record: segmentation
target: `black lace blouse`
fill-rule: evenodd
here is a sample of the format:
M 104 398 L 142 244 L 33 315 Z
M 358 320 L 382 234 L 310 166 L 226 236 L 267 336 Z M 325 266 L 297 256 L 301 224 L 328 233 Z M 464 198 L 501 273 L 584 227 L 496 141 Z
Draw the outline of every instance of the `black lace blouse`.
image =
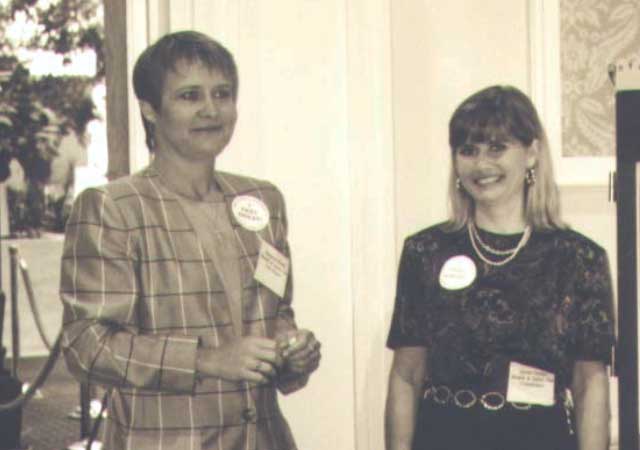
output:
M 423 346 L 427 348 L 427 370 L 431 382 L 457 388 L 469 388 L 505 391 L 509 362 L 514 361 L 544 369 L 556 374 L 556 393 L 562 392 L 571 382 L 573 363 L 577 360 L 597 360 L 609 364 L 613 342 L 612 290 L 607 255 L 602 248 L 577 232 L 568 230 L 533 231 L 528 242 L 513 260 L 500 267 L 488 265 L 476 256 L 465 228 L 455 232 L 446 232 L 439 226 L 434 226 L 406 238 L 399 269 L 395 307 L 387 344 L 392 349 L 404 346 Z M 458 289 L 446 289 L 439 284 L 439 277 L 444 263 L 456 255 L 467 255 L 475 264 L 477 275 L 468 286 Z M 494 248 L 506 249 L 515 247 L 523 234 L 501 235 L 478 230 L 481 240 Z

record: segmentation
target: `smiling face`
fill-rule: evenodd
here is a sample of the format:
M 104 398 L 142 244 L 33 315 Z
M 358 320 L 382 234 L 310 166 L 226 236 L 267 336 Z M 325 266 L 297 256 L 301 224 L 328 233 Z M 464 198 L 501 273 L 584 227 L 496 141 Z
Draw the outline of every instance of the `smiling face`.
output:
M 189 63 L 180 60 L 173 70 L 169 70 L 165 77 L 160 105 L 156 108 L 146 101 L 141 101 L 141 109 L 146 119 L 154 125 L 156 145 L 155 151 L 164 157 L 191 163 L 195 162 L 212 163 L 225 147 L 231 139 L 237 118 L 236 105 L 232 83 L 218 70 L 207 66 L 199 62 Z
M 537 151 L 537 140 L 527 147 L 515 139 L 506 138 L 493 138 L 486 142 L 467 142 L 454 149 L 454 162 L 457 174 L 464 189 L 474 201 L 476 209 L 500 207 L 504 207 L 522 211 L 524 206 L 525 178 L 526 170 L 535 166 Z

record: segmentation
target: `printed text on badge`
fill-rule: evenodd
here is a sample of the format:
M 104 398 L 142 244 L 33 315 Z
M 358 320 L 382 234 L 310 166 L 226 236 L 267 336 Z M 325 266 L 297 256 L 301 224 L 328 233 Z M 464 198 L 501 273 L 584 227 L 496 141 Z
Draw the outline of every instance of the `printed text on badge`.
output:
M 270 215 L 268 208 L 262 200 L 248 195 L 242 195 L 234 198 L 232 205 L 232 211 L 236 220 L 239 222 L 242 227 L 251 231 L 259 231 L 266 227 L 269 221 Z
M 256 268 L 254 278 L 280 297 L 284 296 L 289 270 L 290 263 L 288 258 L 267 242 L 262 240 Z
M 462 289 L 470 285 L 475 280 L 477 272 L 475 264 L 468 256 L 462 255 L 458 255 L 450 258 L 443 265 L 439 275 L 439 282 L 441 287 L 448 290 L 455 290 Z
M 537 404 L 539 405 L 550 406 L 554 404 L 554 394 L 555 374 L 535 367 L 529 366 L 512 361 L 509 368 L 509 375 L 507 393 L 507 401 L 515 403 Z

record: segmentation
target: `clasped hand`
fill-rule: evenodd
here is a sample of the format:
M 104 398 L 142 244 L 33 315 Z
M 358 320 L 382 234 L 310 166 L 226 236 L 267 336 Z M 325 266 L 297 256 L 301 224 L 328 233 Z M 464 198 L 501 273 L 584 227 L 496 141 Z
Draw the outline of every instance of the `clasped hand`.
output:
M 313 372 L 318 367 L 321 355 L 320 350 L 321 345 L 312 332 L 307 330 L 291 330 L 277 338 L 279 350 L 283 358 L 283 370 L 299 374 L 304 374 Z
M 217 348 L 202 348 L 198 350 L 197 364 L 196 371 L 202 377 L 212 376 L 234 381 L 246 381 L 256 383 L 265 383 L 274 377 L 278 371 L 292 372 L 298 374 L 310 373 L 318 367 L 320 356 L 320 345 L 311 331 L 305 330 L 292 330 L 274 339 L 254 336 L 239 337 L 224 345 Z

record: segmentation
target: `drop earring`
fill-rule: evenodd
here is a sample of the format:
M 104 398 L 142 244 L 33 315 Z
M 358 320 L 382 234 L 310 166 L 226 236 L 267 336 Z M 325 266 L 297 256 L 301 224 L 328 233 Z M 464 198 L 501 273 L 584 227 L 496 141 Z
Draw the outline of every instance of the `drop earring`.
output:
M 536 173 L 535 168 L 529 168 L 530 169 L 527 169 L 525 174 L 525 178 L 526 184 L 530 186 L 536 183 Z
M 455 183 L 456 189 L 459 191 L 463 190 L 462 189 L 462 184 L 460 178 L 457 177 Z

